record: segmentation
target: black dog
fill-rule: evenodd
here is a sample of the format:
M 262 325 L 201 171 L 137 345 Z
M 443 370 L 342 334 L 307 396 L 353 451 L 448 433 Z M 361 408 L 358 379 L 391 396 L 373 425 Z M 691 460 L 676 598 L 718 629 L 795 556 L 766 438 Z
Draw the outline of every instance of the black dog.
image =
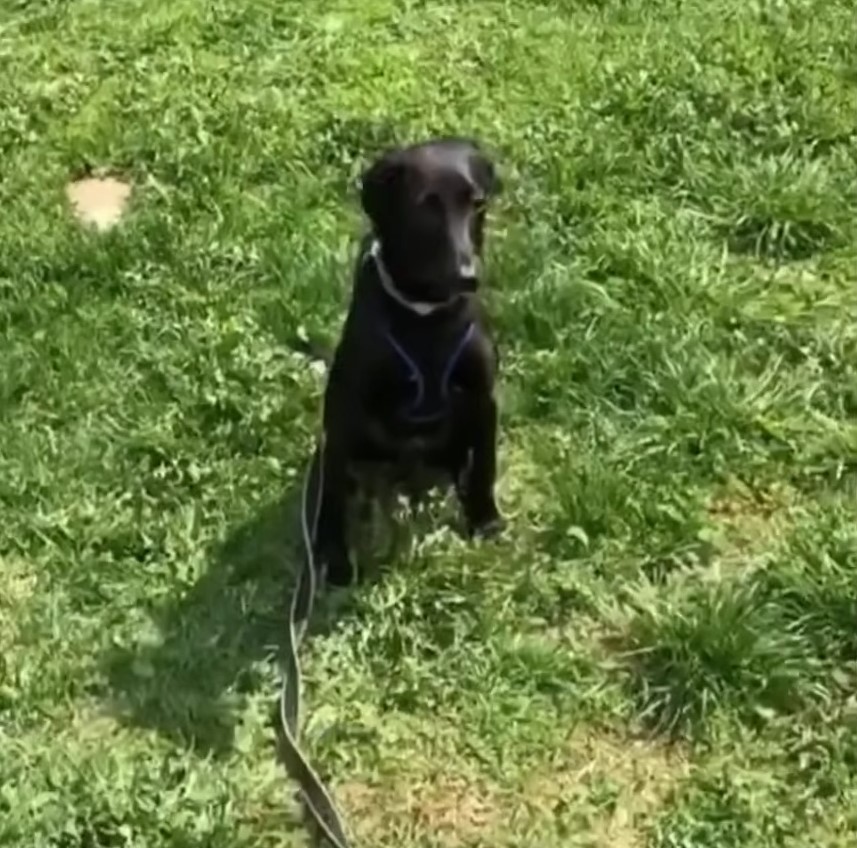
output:
M 357 468 L 379 464 L 392 469 L 401 483 L 418 467 L 440 472 L 455 484 L 470 534 L 493 535 L 504 526 L 495 501 L 497 410 L 493 392 L 499 357 L 477 291 L 487 200 L 500 189 L 494 166 L 473 141 L 444 138 L 388 152 L 364 173 L 361 200 L 373 230 L 363 243 L 356 269 L 350 307 L 339 343 L 333 355 L 326 391 L 323 423 L 325 440 L 321 463 L 322 495 L 316 535 L 316 555 L 326 565 L 329 582 L 346 586 L 353 574 L 346 543 L 346 505 L 357 481 Z

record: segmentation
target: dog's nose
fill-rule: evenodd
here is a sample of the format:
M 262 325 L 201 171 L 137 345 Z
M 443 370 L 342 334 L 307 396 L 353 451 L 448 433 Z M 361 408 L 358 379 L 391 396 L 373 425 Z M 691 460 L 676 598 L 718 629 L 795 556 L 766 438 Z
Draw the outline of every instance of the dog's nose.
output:
M 472 259 L 459 262 L 458 269 L 458 276 L 462 286 L 465 291 L 475 291 L 477 287 L 478 277 L 478 270 L 477 263 Z
M 469 278 L 475 278 L 477 275 L 477 269 L 475 261 L 471 259 L 459 262 L 458 272 L 460 277 L 464 279 Z

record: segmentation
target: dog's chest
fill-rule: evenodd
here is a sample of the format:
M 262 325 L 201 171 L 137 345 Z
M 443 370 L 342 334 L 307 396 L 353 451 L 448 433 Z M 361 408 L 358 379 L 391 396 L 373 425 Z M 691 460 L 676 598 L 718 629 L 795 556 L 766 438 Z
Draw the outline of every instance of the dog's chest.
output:
M 474 327 L 471 323 L 453 337 L 436 344 L 415 344 L 410 340 L 398 337 L 391 332 L 385 333 L 386 351 L 384 375 L 378 391 L 377 423 L 383 431 L 383 441 L 403 454 L 418 453 L 433 449 L 449 439 L 461 390 L 458 378 L 463 355 L 474 333 Z

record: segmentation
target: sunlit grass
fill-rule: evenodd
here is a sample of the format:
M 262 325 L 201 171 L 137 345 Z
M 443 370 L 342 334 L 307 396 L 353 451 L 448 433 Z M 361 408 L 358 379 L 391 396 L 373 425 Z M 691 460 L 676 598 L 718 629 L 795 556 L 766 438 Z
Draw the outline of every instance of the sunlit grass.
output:
M 493 150 L 508 189 L 492 216 L 486 289 L 503 354 L 500 497 L 511 528 L 498 544 L 468 546 L 449 529 L 447 507 L 378 539 L 373 578 L 355 592 L 322 601 L 306 648 L 307 744 L 365 846 L 507 846 L 517 848 L 823 848 L 852 845 L 857 834 L 855 744 L 857 301 L 854 285 L 857 179 L 853 9 L 845 2 L 571 2 L 445 3 L 337 0 L 317 9 L 293 0 L 69 2 L 6 3 L 0 12 L 0 635 L 0 844 L 24 848 L 255 848 L 306 844 L 301 820 L 274 754 L 270 718 L 296 541 L 295 495 L 318 418 L 322 376 L 285 344 L 297 329 L 334 338 L 344 313 L 360 220 L 354 185 L 362 165 L 384 145 L 437 133 L 474 134 Z M 82 229 L 65 206 L 66 181 L 102 167 L 134 184 L 126 219 L 107 234 Z

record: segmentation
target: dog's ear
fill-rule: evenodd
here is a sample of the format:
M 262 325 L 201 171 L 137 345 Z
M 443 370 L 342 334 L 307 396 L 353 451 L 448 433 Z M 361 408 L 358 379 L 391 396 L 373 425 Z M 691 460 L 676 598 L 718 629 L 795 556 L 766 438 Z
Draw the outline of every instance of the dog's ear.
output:
M 472 160 L 473 176 L 477 184 L 487 197 L 499 195 L 503 189 L 503 185 L 496 168 L 494 164 L 488 155 L 480 149 L 476 148 Z
M 401 191 L 406 175 L 406 165 L 397 149 L 382 156 L 365 171 L 361 179 L 360 197 L 363 209 L 373 225 L 380 226 L 396 212 Z

